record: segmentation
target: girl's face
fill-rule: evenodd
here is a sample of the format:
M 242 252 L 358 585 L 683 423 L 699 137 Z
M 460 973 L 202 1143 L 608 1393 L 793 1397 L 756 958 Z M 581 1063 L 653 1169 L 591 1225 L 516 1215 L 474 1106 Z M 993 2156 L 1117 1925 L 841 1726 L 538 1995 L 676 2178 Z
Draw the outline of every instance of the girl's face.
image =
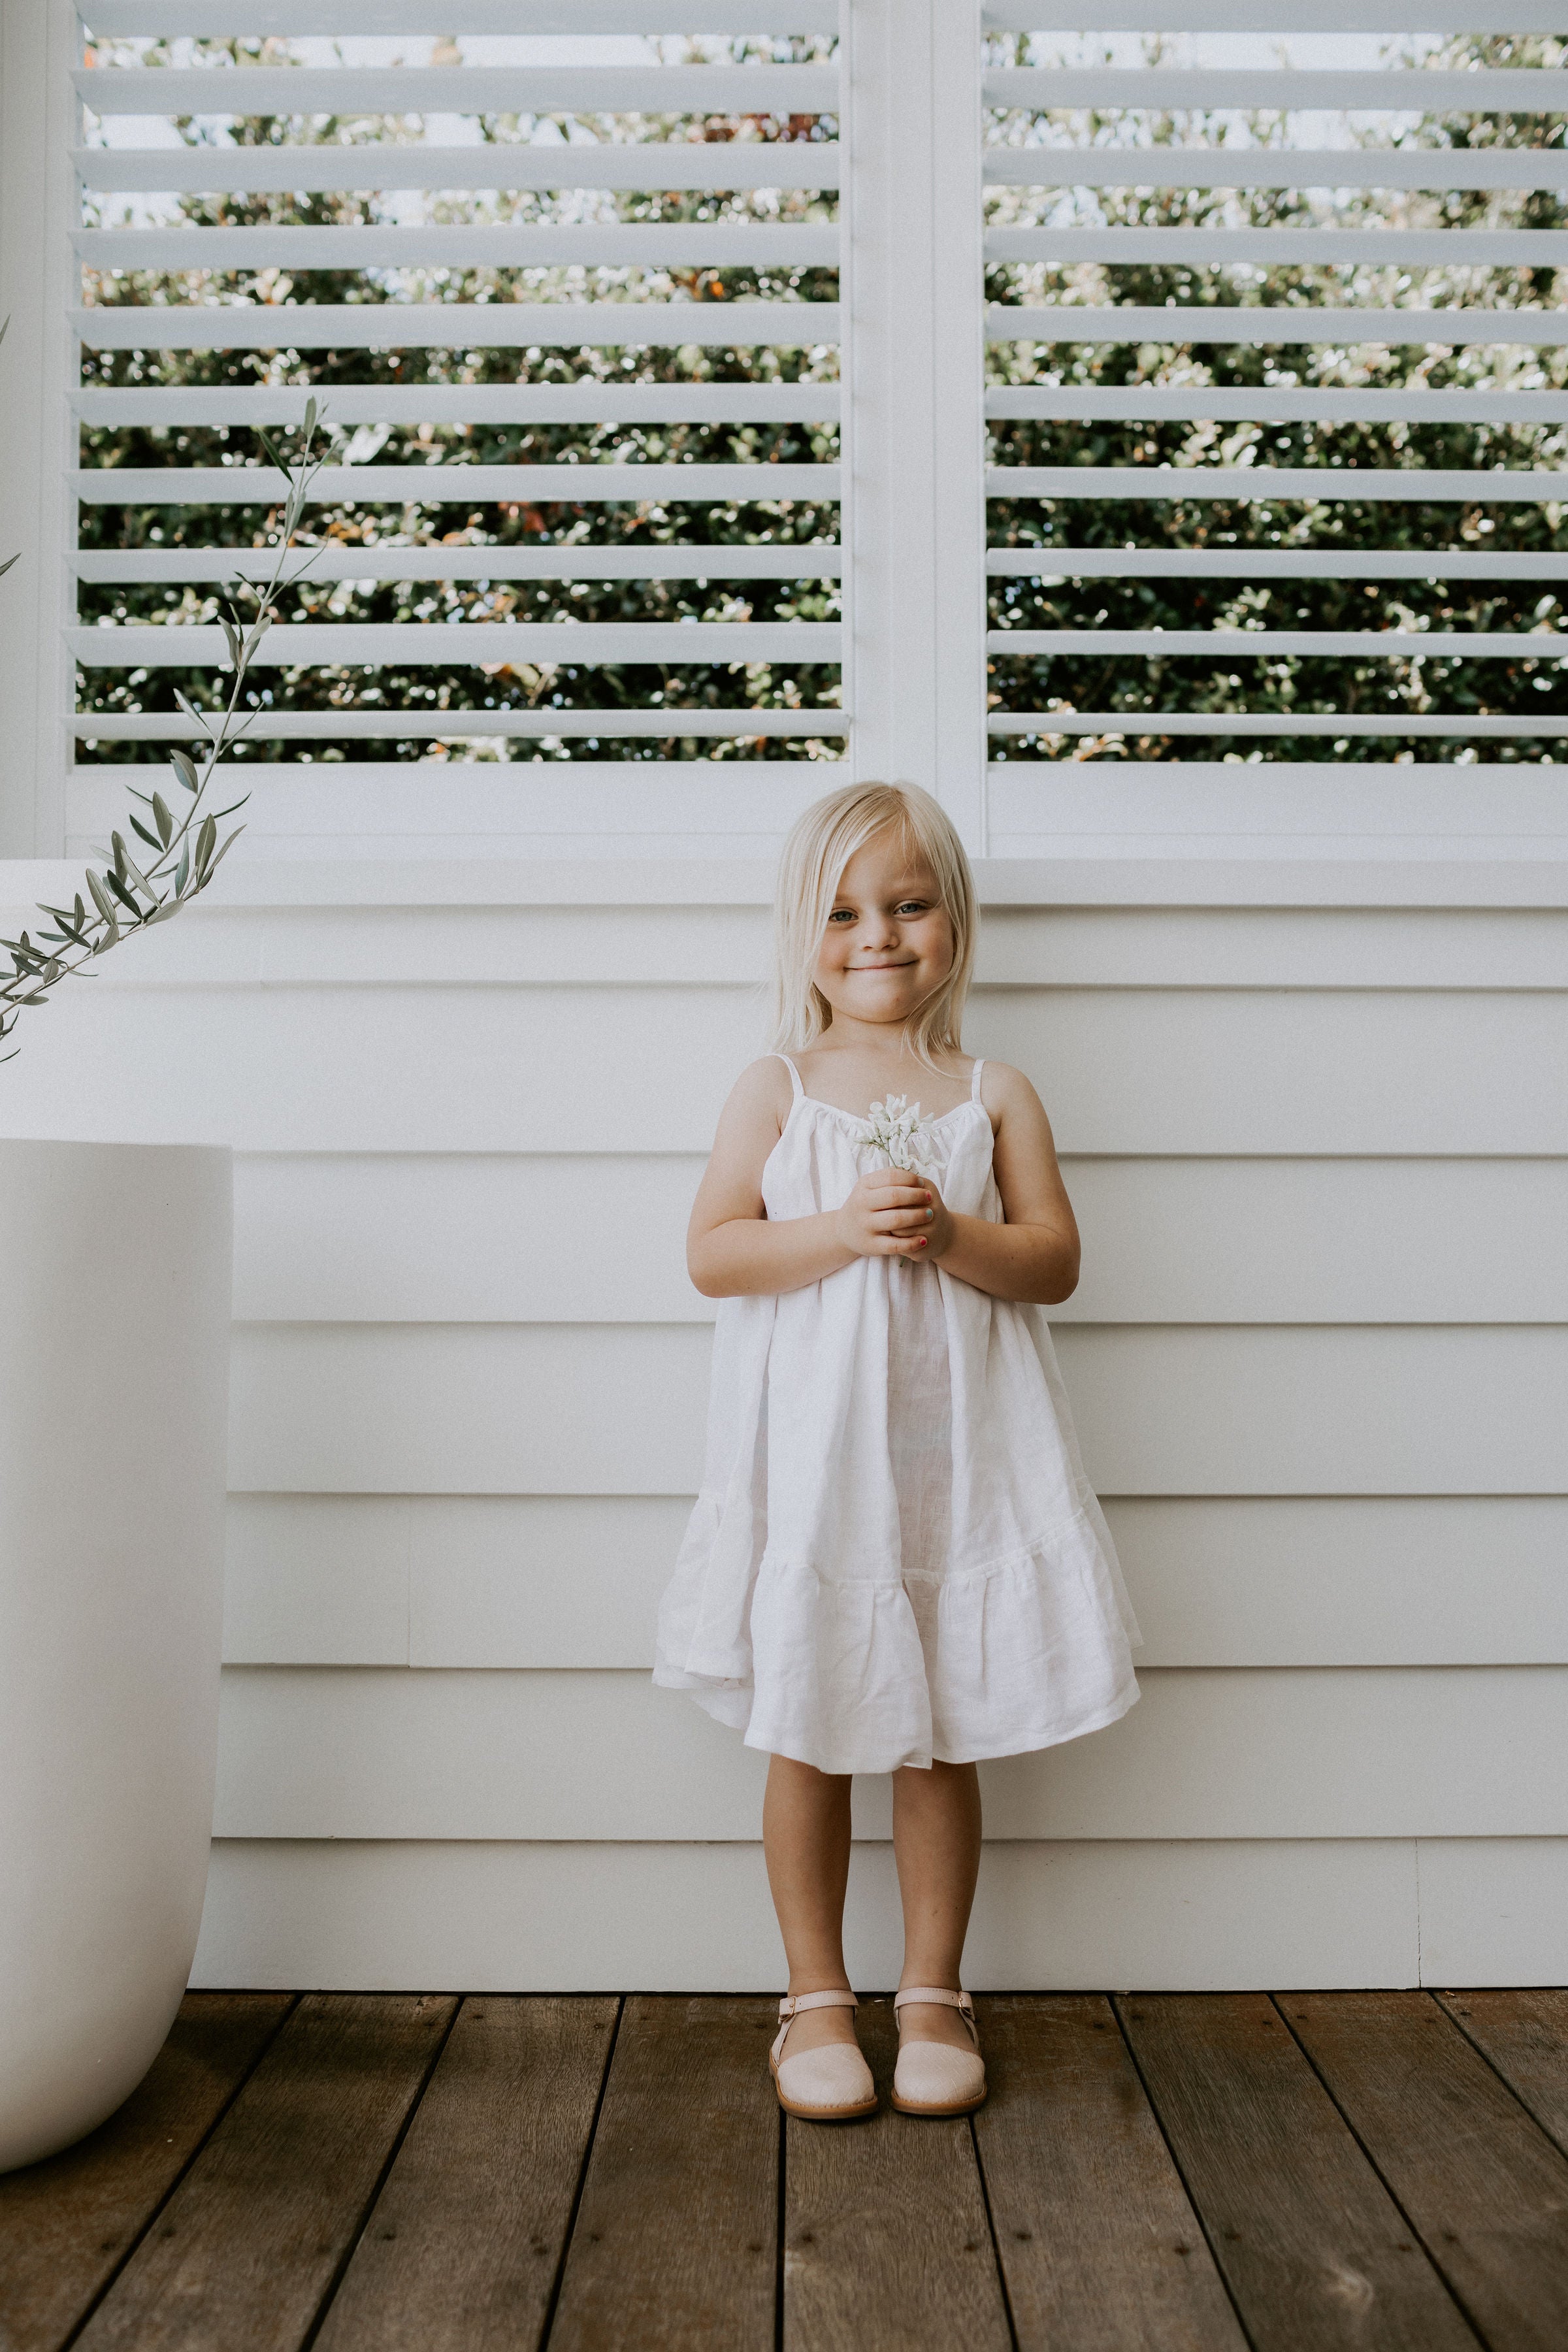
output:
M 905 845 L 897 832 L 889 828 L 868 842 L 847 863 L 813 969 L 813 979 L 838 1019 L 902 1026 L 942 985 L 952 971 L 956 948 L 952 925 L 940 899 L 935 877 L 919 853 Z

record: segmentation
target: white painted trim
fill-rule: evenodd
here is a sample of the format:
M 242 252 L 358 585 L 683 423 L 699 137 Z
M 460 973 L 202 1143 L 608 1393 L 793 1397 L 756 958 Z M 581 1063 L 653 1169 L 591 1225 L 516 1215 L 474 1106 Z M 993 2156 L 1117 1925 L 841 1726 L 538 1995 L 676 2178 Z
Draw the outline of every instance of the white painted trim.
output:
M 68 396 L 79 371 L 65 308 L 75 298 L 76 266 L 68 242 L 76 214 L 69 153 L 78 134 L 78 108 L 67 75 L 79 37 L 74 0 L 0 0 L 0 317 L 11 322 L 0 357 L 0 408 L 6 419 L 5 462 L 0 472 L 0 557 L 20 557 L 0 585 L 0 625 L 5 653 L 0 667 L 0 851 L 24 855 L 56 853 L 64 844 L 63 795 L 73 683 L 63 633 L 75 607 L 69 560 L 75 544 L 76 510 L 68 486 L 76 436 Z
M 664 665 L 838 660 L 841 635 L 837 623 L 540 623 L 493 621 L 474 623 L 279 625 L 268 630 L 253 657 L 258 668 L 300 662 L 331 665 L 469 665 L 479 667 L 503 662 Z M 225 667 L 225 639 L 218 626 L 73 627 L 67 637 L 77 660 L 88 667 L 134 668 L 201 663 Z M 396 712 L 382 712 L 382 734 L 399 734 Z M 666 713 L 663 733 L 679 732 L 679 717 Z M 322 734 L 335 733 L 330 712 Z
M 327 227 L 277 226 L 239 228 L 79 229 L 73 239 L 81 262 L 97 268 L 145 270 L 295 268 L 331 270 L 563 266 L 667 268 L 713 266 L 749 268 L 837 267 L 839 233 L 833 224 L 696 223 L 686 225 L 605 222 L 596 224 L 476 226 L 467 224 Z M 1473 232 L 1459 258 L 1497 259 L 1489 247 L 1507 244 L 1507 259 L 1552 261 L 1553 232 L 1515 233 L 1503 237 Z
M 990 907 L 1358 908 L 1568 909 L 1568 856 L 1553 845 L 1538 856 L 1466 854 L 1435 859 L 1420 838 L 1394 841 L 1384 854 L 1292 856 L 1262 835 L 1255 852 L 1216 856 L 1202 848 L 1047 858 L 1026 856 L 977 861 L 976 880 L 982 903 Z M 254 858 L 236 855 L 203 905 L 206 914 L 235 907 L 608 906 L 768 906 L 773 898 L 773 858 L 668 856 L 658 860 L 420 856 L 409 859 Z M 80 864 L 68 859 L 0 860 L 0 906 L 17 909 L 79 887 Z
M 763 578 L 837 578 L 843 551 L 830 542 L 780 546 L 681 545 L 586 547 L 574 542 L 537 549 L 508 547 L 373 547 L 313 551 L 310 565 L 310 581 L 505 579 L 566 580 Z M 79 579 L 98 582 L 144 582 L 268 577 L 277 558 L 273 551 L 216 548 L 79 551 L 74 562 Z
M 1163 112 L 1240 109 L 1326 111 L 1356 110 L 1423 114 L 1441 110 L 1479 116 L 1492 113 L 1538 114 L 1568 110 L 1568 73 L 1559 68 L 1447 70 L 1419 67 L 1366 70 L 1320 70 L 1294 68 L 1197 68 L 1165 65 L 1140 68 L 1117 65 L 1084 68 L 993 68 L 983 74 L 983 91 L 986 107 L 1023 110 L 1155 108 Z
M 1036 656 L 1095 652 L 1109 655 L 1224 657 L 1303 656 L 1419 658 L 1431 655 L 1480 658 L 1568 660 L 1568 632 L 1552 629 L 1505 632 L 1384 629 L 1371 631 L 1193 629 L 1016 629 L 989 631 L 985 643 L 990 653 Z M 1395 738 L 1404 731 L 1402 713 L 1384 721 L 1384 730 Z M 1226 732 L 1224 715 L 1205 714 L 1209 731 Z M 1294 728 L 1293 713 L 1279 716 L 1277 731 L 1289 733 Z M 273 639 L 299 638 L 305 632 L 285 628 L 269 633 Z M 1518 719 L 1515 732 L 1530 733 L 1532 723 L 1527 715 Z M 1465 732 L 1463 718 L 1445 722 L 1453 733 Z
M 211 144 L 187 149 L 78 148 L 72 155 L 83 186 L 93 190 L 238 193 L 437 189 L 610 188 L 692 190 L 837 188 L 842 167 L 837 142 L 675 142 L 477 144 L 456 147 L 394 142 L 243 148 Z
M 1044 467 L 1015 465 L 986 468 L 985 494 L 996 498 L 1164 499 L 1221 498 L 1249 501 L 1289 498 L 1313 501 L 1539 502 L 1561 492 L 1562 472 L 1521 467 L 1448 470 L 1398 467 L 1303 467 L 1197 466 Z M 1071 310 L 1051 312 L 1055 341 L 1135 341 L 1135 330 L 1110 336 L 1059 328 Z M 1550 331 L 1522 333 L 1512 341 L 1568 343 L 1568 311 L 1547 321 Z M 1211 340 L 1258 342 L 1331 339 L 1274 335 L 1248 325 L 1231 337 L 1217 332 Z M 1468 331 L 1451 340 L 1469 342 L 1494 339 Z M 1168 325 L 1184 313 L 1168 310 L 1151 314 Z M 1336 315 L 1319 310 L 1311 315 L 1324 323 Z M 1164 331 L 1164 341 L 1183 340 Z
M 322 305 L 119 306 L 72 310 L 68 322 L 86 345 L 96 350 L 146 349 L 215 350 L 583 347 L 664 347 L 689 344 L 810 349 L 839 341 L 839 305 L 831 302 L 741 300 L 721 304 L 681 299 L 644 302 L 484 303 L 398 302 Z
M 1088 420 L 1163 418 L 1185 421 L 1568 422 L 1568 394 L 1553 392 L 1448 390 L 1263 386 L 1241 388 L 1175 385 L 1149 382 L 1121 388 L 1072 384 L 992 386 L 985 394 L 985 414 L 989 419 Z M 1408 561 L 1441 565 L 1453 560 L 1447 551 L 1422 551 Z M 153 395 L 111 394 L 99 399 L 143 399 Z M 293 422 L 296 412 L 279 409 L 279 421 Z M 1261 551 L 1235 551 L 1244 562 Z M 1114 561 L 1130 551 L 1099 551 Z M 1342 561 L 1338 550 L 1322 556 L 1327 562 Z M 1460 562 L 1485 562 L 1482 555 L 1468 555 Z M 1526 564 L 1540 559 L 1521 555 L 1510 560 Z M 341 415 L 340 395 L 334 391 L 334 412 Z M 283 394 L 248 395 L 279 401 Z
M 1304 549 L 1085 548 L 1043 545 L 989 550 L 985 565 L 992 575 L 1061 578 L 1172 576 L 1268 578 L 1458 579 L 1482 578 L 1542 580 L 1568 578 L 1568 554 L 1489 554 L 1473 551 L 1372 551 Z M 1402 730 L 1411 722 L 1402 714 Z
M 70 79 L 88 110 L 100 119 L 129 116 L 224 118 L 427 111 L 452 114 L 592 112 L 708 113 L 728 110 L 787 114 L 832 112 L 838 100 L 838 74 L 834 66 L 771 64 L 521 66 L 247 68 L 242 75 L 218 68 L 74 67 Z M 1493 74 L 1488 84 L 1546 78 Z M 1510 102 L 1510 92 L 1500 89 L 1494 103 Z
M 458 0 L 450 22 L 457 33 L 543 35 L 668 34 L 675 25 L 685 33 L 797 31 L 831 33 L 837 28 L 837 0 L 679 0 L 673 11 L 668 0 Z M 92 27 L 104 36 L 289 37 L 302 29 L 299 0 L 92 0 Z M 366 29 L 365 0 L 311 0 L 309 28 L 318 36 L 363 34 Z M 373 29 L 385 35 L 429 33 L 429 0 L 373 0 Z M 1433 0 L 1439 9 L 1452 0 Z
M 1154 263 L 1222 267 L 1246 261 L 1277 268 L 1310 263 L 1351 262 L 1363 268 L 1560 267 L 1568 256 L 1568 232 L 1547 230 L 1394 230 L 1384 228 L 1194 228 L 1070 226 L 990 228 L 984 237 L 985 259 L 999 264 Z M 104 253 L 125 234 L 106 232 Z M 363 232 L 350 230 L 315 235 L 351 236 Z M 164 233 L 160 247 L 166 247 L 172 237 Z
M 795 383 L 604 384 L 595 381 L 552 384 L 331 386 L 330 416 L 332 424 L 577 422 L 787 421 L 836 422 L 840 411 L 840 385 L 809 379 Z M 81 420 L 96 425 L 161 424 L 298 425 L 302 397 L 297 388 L 177 387 L 111 390 L 79 385 L 72 397 Z M 1552 399 L 1552 394 L 1519 394 L 1517 400 Z
M 307 493 L 310 504 L 358 501 L 428 505 L 507 499 L 637 503 L 758 499 L 835 499 L 839 491 L 839 468 L 834 465 L 651 464 L 629 463 L 321 467 Z M 287 495 L 284 477 L 271 467 L 240 465 L 213 467 L 92 468 L 72 472 L 69 488 L 87 503 L 145 502 L 190 506 L 277 505 Z M 605 309 L 631 313 L 638 320 L 672 305 L 588 305 L 602 316 Z M 204 332 L 213 314 L 193 313 Z M 619 325 L 610 340 L 625 340 Z M 147 342 L 144 331 L 132 343 Z
M 915 782 L 943 800 L 973 854 L 984 854 L 983 371 L 977 0 L 847 0 L 841 35 L 849 155 L 844 296 L 849 341 L 847 431 L 849 668 L 845 697 L 855 716 L 849 755 L 858 776 Z
M 1561 32 L 1568 29 L 1568 8 L 1562 0 L 1290 0 L 1288 26 L 1282 24 L 1278 0 L 987 0 L 983 17 L 987 30 L 1145 31 L 1170 34 L 1184 31 L 1282 32 Z M 127 0 L 109 0 L 133 15 L 140 28 L 142 14 L 127 7 Z M 464 0 L 469 14 L 477 0 Z
M 1190 144 L 1106 146 L 1091 151 L 1057 142 L 985 146 L 983 168 L 986 185 L 1187 187 L 1482 189 L 1568 187 L 1568 155 L 1563 150 L 1441 147 L 1218 148 Z M 1472 26 L 1468 9 L 1462 27 Z

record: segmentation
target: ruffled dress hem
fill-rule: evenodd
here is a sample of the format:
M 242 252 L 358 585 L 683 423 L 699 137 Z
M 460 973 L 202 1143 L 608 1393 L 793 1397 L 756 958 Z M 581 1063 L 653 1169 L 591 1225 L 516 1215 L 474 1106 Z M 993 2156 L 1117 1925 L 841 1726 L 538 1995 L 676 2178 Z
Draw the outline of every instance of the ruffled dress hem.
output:
M 723 1572 L 715 1556 L 727 1552 L 723 1500 L 712 1494 L 700 1498 L 688 1546 L 661 1607 L 655 1684 L 683 1692 L 751 1746 L 835 1773 L 879 1772 L 1019 1755 L 1071 1740 L 1120 1718 L 1139 1696 L 1127 1646 L 1140 1637 L 1113 1557 L 1098 1535 L 1099 1507 L 1091 1500 L 1035 1541 L 980 1565 L 938 1576 L 834 1578 L 765 1551 L 752 1576 Z
M 653 1679 L 658 1686 L 685 1692 L 700 1708 L 727 1727 L 742 1733 L 743 1745 L 805 1763 L 828 1773 L 888 1772 L 902 1769 L 928 1769 L 934 1760 L 952 1765 L 994 1760 L 1043 1750 L 1107 1727 L 1130 1711 L 1141 1695 L 1138 1682 L 1131 1676 L 1108 1706 L 1087 1716 L 1010 1735 L 1002 1744 L 966 1745 L 962 1754 L 934 1748 L 931 1754 L 897 1756 L 876 1763 L 823 1762 L 819 1756 L 800 1754 L 775 1739 L 761 1736 L 751 1728 L 752 1696 L 748 1685 L 718 1684 L 656 1670 Z

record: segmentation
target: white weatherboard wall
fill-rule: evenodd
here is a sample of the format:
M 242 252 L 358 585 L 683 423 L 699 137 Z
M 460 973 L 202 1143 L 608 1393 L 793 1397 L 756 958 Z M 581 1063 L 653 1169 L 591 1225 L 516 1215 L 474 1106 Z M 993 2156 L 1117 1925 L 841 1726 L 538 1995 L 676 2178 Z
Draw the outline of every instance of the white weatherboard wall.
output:
M 1568 848 L 1560 763 L 1494 757 L 1568 731 L 1558 709 L 1466 719 L 1474 761 L 1216 760 L 1214 716 L 1162 668 L 1173 707 L 1063 708 L 1062 670 L 995 708 L 1007 657 L 1443 654 L 1444 631 L 1301 629 L 1283 605 L 1245 633 L 1110 625 L 987 627 L 985 579 L 1288 581 L 1563 578 L 1568 553 L 1386 548 L 1388 499 L 1542 505 L 1562 481 L 1550 446 L 1458 470 L 1381 442 L 1335 529 L 1262 548 L 1100 527 L 1097 499 L 1310 496 L 1346 474 L 1232 461 L 1221 438 L 1129 466 L 1025 462 L 1003 427 L 1034 419 L 1561 423 L 1568 394 L 1492 377 L 1212 389 L 1179 356 L 1086 383 L 1073 348 L 1167 342 L 1184 317 L 1050 272 L 1129 260 L 1299 268 L 1291 227 L 1117 226 L 1071 191 L 1342 185 L 1352 158 L 1384 188 L 1553 189 L 1563 176 L 1562 68 L 1441 70 L 1369 39 L 1475 26 L 1462 0 L 1398 0 L 1371 26 L 1342 0 L 464 0 L 434 58 L 423 0 L 220 11 L 205 0 L 92 0 L 90 62 L 74 0 L 0 0 L 0 366 L 14 425 L 0 509 L 0 907 L 75 892 L 81 861 L 154 772 L 71 751 L 174 740 L 165 657 L 209 652 L 209 635 L 152 628 L 146 586 L 214 582 L 232 531 L 98 524 L 126 499 L 190 514 L 276 488 L 243 434 L 298 416 L 300 362 L 400 346 L 419 363 L 392 387 L 367 361 L 330 394 L 344 428 L 745 423 L 842 427 L 790 458 L 676 465 L 620 442 L 463 468 L 461 498 L 678 501 L 686 539 L 471 545 L 439 520 L 458 439 L 322 483 L 379 516 L 375 541 L 322 551 L 321 580 L 701 582 L 710 509 L 760 500 L 733 582 L 843 578 L 845 618 L 619 620 L 572 631 L 583 662 L 708 660 L 843 665 L 838 702 L 695 711 L 691 740 L 802 736 L 846 761 L 323 760 L 384 740 L 381 703 L 275 708 L 280 757 L 248 770 L 247 837 L 204 905 L 61 992 L 0 1076 L 0 1133 L 227 1143 L 237 1149 L 232 1513 L 218 1831 L 198 1982 L 353 1987 L 776 1987 L 783 1969 L 756 1835 L 762 1759 L 648 1677 L 653 1612 L 698 1475 L 710 1314 L 682 1276 L 685 1213 L 727 1084 L 762 1043 L 768 856 L 800 807 L 841 774 L 898 773 L 939 790 L 978 857 L 987 920 L 968 1042 L 1026 1067 L 1051 1109 L 1087 1242 L 1083 1286 L 1057 1318 L 1065 1373 L 1148 1635 L 1142 1705 L 1110 1731 L 985 1773 L 989 1838 L 966 1973 L 976 1986 L 1222 1986 L 1561 1980 L 1568 1926 Z M 1427 333 L 1471 353 L 1504 331 L 1552 362 L 1566 331 L 1545 285 L 1560 230 L 1418 228 L 1351 207 L 1310 228 L 1311 253 L 1399 261 L 1402 288 L 1258 304 L 1234 277 L 1199 305 L 1205 340 Z M 549 219 L 221 227 L 180 217 L 170 191 L 346 193 L 543 194 Z M 280 626 L 272 653 L 331 667 L 532 658 L 565 639 L 556 623 L 355 619 Z M 527 752 L 542 735 L 665 740 L 668 708 L 487 708 L 401 710 L 397 736 Z M 180 142 L 178 114 L 242 89 L 254 104 L 399 110 L 369 139 Z M 900 1959 L 885 1785 L 860 1789 L 850 1959 L 858 1981 L 888 1984 Z M 656 225 L 575 201 L 641 189 L 652 159 L 679 193 L 777 189 L 784 215 Z M 214 276 L 260 256 L 364 272 L 354 301 L 231 299 Z M 1383 734 L 1386 709 L 1324 710 L 1311 691 L 1224 718 L 1237 739 Z M 151 64 L 136 44 L 267 22 L 296 65 Z M 700 306 L 659 271 L 794 257 L 805 291 Z M 142 366 L 107 384 L 91 354 L 140 349 L 151 320 L 174 353 L 228 350 L 238 364 L 203 386 Z M 1190 759 L 1019 758 L 1028 740 L 1123 739 L 1129 709 Z M 690 66 L 682 34 L 813 34 L 813 58 Z M 151 467 L 90 434 L 179 425 L 242 436 Z M 411 386 L 458 328 L 512 359 L 483 382 Z M 446 302 L 420 269 L 510 259 L 510 300 Z M 1528 627 L 1457 639 L 1489 662 L 1558 657 L 1544 604 Z M 816 138 L 710 138 L 712 107 L 816 118 Z M 626 384 L 537 359 L 619 348 L 632 327 L 654 356 Z M 1384 131 L 1436 108 L 1492 121 L 1468 148 Z M 531 280 L 564 262 L 648 267 L 643 290 Z M 531 108 L 532 138 L 450 144 L 452 121 Z M 752 355 L 710 382 L 664 359 L 691 339 Z M 1439 749 L 1456 718 L 1397 705 L 1404 748 Z M 120 267 L 165 272 L 158 299 L 109 299 Z M 668 140 L 626 139 L 626 108 L 686 123 Z M 762 509 L 787 498 L 820 518 L 797 540 Z M 542 60 L 531 35 L 595 37 L 574 60 Z M 1147 110 L 1187 108 L 1178 141 L 1147 137 Z M 1283 125 L 1246 150 L 1234 110 Z M 1059 31 L 1018 64 L 998 40 Z M 250 368 L 286 334 L 276 381 Z M 1139 33 L 1175 43 L 1151 71 Z
M 763 869 L 668 860 L 654 877 L 618 866 L 238 869 L 226 901 L 120 953 L 91 988 L 64 993 L 5 1076 L 0 1115 L 14 1132 L 232 1138 L 238 1147 L 231 1546 L 217 1846 L 196 1980 L 206 1985 L 773 1987 L 782 1966 L 756 1836 L 763 1760 L 648 1676 L 653 1610 L 698 1473 L 710 1312 L 681 1275 L 683 1218 L 727 1081 L 763 1037 Z M 967 1970 L 975 1985 L 1224 1986 L 1560 1979 L 1568 1919 L 1568 919 L 1542 869 L 1179 867 L 984 866 L 988 916 L 968 1042 L 1023 1063 L 1050 1106 L 1086 1240 L 1084 1285 L 1056 1319 L 1065 1370 L 1148 1635 L 1142 1703 L 1122 1724 L 1067 1748 L 985 1769 L 989 1840 Z M 885 1781 L 859 1786 L 851 1966 L 863 1983 L 891 1981 L 899 1960 Z

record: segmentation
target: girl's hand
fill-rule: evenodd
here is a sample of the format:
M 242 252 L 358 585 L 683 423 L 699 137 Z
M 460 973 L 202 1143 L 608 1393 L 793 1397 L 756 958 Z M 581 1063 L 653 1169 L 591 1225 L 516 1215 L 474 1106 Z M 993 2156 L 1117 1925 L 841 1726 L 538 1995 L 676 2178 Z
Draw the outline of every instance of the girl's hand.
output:
M 946 1223 L 948 1239 L 952 1223 L 932 1184 L 903 1171 L 889 1168 L 865 1173 L 840 1209 L 834 1213 L 834 1228 L 840 1244 L 858 1256 L 898 1255 L 921 1256 L 932 1253 L 931 1237 Z
M 956 1236 L 957 1229 L 954 1218 L 944 1203 L 934 1181 L 921 1179 L 931 1213 L 927 1228 L 927 1248 L 920 1255 L 939 1260 L 952 1245 Z

